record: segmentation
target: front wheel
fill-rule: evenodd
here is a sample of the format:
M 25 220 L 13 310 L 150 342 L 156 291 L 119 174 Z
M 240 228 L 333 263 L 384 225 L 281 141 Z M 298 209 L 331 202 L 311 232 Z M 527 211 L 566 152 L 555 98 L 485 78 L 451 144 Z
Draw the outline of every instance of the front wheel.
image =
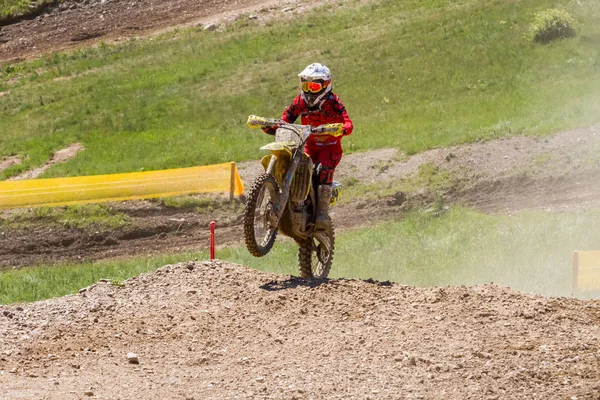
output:
M 278 186 L 276 181 L 272 175 L 265 173 L 256 178 L 249 192 L 244 212 L 244 228 L 245 242 L 248 249 L 251 254 L 257 257 L 261 257 L 267 254 L 271 249 L 274 243 L 277 232 L 277 226 L 272 226 L 272 208 L 278 192 Z
M 299 247 L 298 254 L 300 276 L 304 278 L 316 278 L 323 279 L 328 277 L 333 259 L 335 239 L 335 234 L 333 224 L 331 218 L 328 218 L 328 223 L 326 233 L 327 238 L 329 239 L 330 245 L 330 249 L 313 238 L 306 239 L 298 242 Z

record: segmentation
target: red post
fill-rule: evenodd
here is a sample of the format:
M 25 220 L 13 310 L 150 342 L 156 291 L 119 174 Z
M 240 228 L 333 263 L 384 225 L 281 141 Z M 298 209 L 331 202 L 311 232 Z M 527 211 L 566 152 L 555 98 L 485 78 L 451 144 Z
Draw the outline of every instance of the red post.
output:
M 210 224 L 210 261 L 214 260 L 215 256 L 215 225 L 216 225 L 215 221 L 211 221 Z

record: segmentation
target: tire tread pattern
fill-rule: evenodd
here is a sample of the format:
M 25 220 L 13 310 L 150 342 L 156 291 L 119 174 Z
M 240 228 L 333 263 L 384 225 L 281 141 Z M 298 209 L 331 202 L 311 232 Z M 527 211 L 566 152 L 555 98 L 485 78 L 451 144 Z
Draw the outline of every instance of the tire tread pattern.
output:
M 298 242 L 299 248 L 298 253 L 299 269 L 300 277 L 305 278 L 314 278 L 314 274 L 312 268 L 312 257 L 318 257 L 315 251 L 313 253 L 314 239 L 310 238 L 300 242 Z M 317 278 L 323 279 L 328 277 L 334 256 L 335 246 L 335 232 L 332 220 L 329 216 L 328 221 L 331 232 L 330 239 L 331 237 L 332 247 L 328 261 L 323 267 L 323 273 Z
M 246 245 L 249 252 L 256 257 L 261 257 L 267 254 L 271 249 L 275 241 L 277 234 L 277 228 L 272 235 L 268 243 L 264 247 L 259 245 L 256 240 L 254 228 L 254 219 L 258 198 L 264 186 L 268 180 L 271 180 L 277 194 L 278 191 L 278 186 L 274 178 L 269 173 L 263 173 L 255 179 L 248 195 L 244 211 L 243 219 L 244 227 L 244 236 Z

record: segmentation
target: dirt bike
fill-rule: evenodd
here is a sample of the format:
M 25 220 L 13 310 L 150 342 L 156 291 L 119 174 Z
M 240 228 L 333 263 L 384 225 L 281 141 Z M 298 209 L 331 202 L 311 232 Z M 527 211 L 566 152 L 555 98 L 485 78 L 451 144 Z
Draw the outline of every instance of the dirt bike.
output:
M 298 254 L 300 276 L 308 278 L 327 278 L 333 261 L 335 238 L 333 223 L 329 217 L 326 230 L 316 230 L 315 226 L 317 198 L 318 172 L 310 157 L 304 151 L 304 146 L 310 135 L 342 135 L 343 124 L 330 124 L 314 127 L 307 125 L 291 124 L 281 120 L 250 116 L 247 123 L 250 128 L 265 128 L 276 129 L 275 141 L 260 148 L 272 153 L 262 158 L 261 162 L 266 172 L 256 178 L 248 194 L 244 212 L 244 232 L 246 245 L 250 253 L 257 257 L 262 257 L 271 250 L 278 232 L 295 240 L 299 247 Z M 343 186 L 334 180 L 332 187 L 332 195 L 329 203 L 332 207 L 337 202 Z

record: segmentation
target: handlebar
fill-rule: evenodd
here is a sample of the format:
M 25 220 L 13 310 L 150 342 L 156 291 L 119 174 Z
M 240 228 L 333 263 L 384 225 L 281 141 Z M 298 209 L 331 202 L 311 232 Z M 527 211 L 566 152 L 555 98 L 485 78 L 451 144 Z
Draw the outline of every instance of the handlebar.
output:
M 253 129 L 258 128 L 278 128 L 289 127 L 298 128 L 302 129 L 308 125 L 291 124 L 281 119 L 271 119 L 252 115 L 248 117 L 247 126 Z M 343 124 L 339 123 L 332 124 L 326 124 L 315 127 L 310 126 L 311 133 L 329 135 L 337 137 L 343 135 Z

